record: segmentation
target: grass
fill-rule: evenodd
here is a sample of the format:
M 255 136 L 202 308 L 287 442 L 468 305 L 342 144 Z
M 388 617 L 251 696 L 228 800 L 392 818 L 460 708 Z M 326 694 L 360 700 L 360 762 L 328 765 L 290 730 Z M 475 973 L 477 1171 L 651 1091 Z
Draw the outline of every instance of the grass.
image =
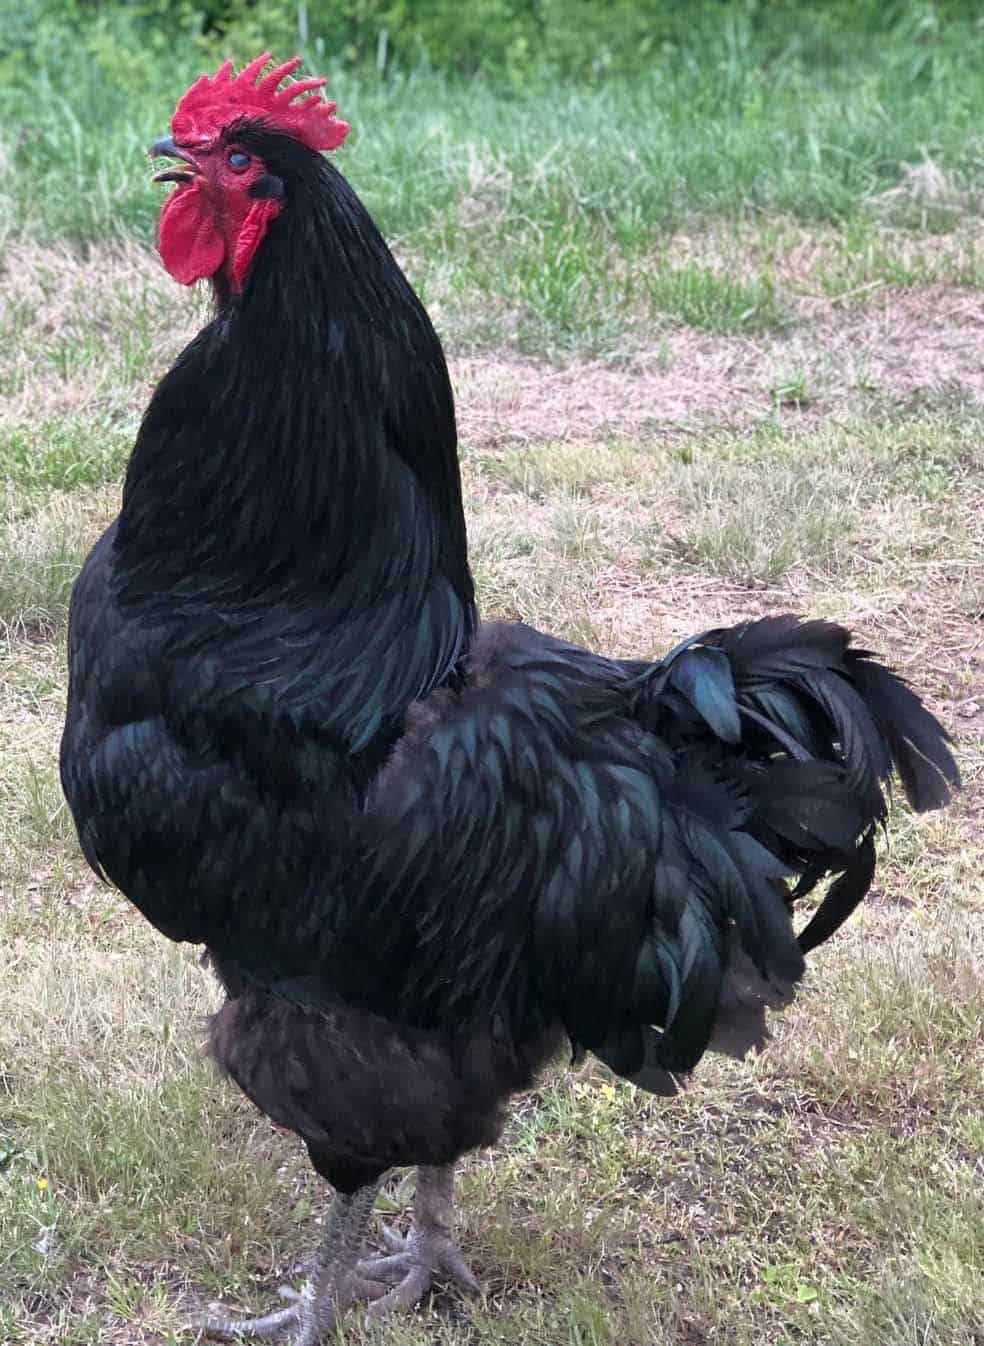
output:
M 771 58 L 749 33 L 744 43 L 729 42 L 725 26 L 694 36 L 701 44 L 656 67 L 650 78 L 579 88 L 537 81 L 524 93 L 420 71 L 381 81 L 361 72 L 334 70 L 331 90 L 355 128 L 344 161 L 388 234 L 400 234 L 444 221 L 462 198 L 539 224 L 575 217 L 602 223 L 618 241 L 631 247 L 695 212 L 732 214 L 752 209 L 816 220 L 848 218 L 877 193 L 891 190 L 928 157 L 973 200 L 980 173 L 975 136 L 984 103 L 984 81 L 967 45 L 971 30 L 955 23 L 933 35 L 902 25 L 865 47 L 848 31 L 823 61 L 808 60 L 792 49 Z M 22 228 L 42 226 L 59 234 L 101 238 L 125 225 L 146 231 L 156 210 L 157 194 L 144 177 L 121 172 L 166 123 L 178 93 L 206 58 L 191 42 L 173 44 L 165 61 L 123 24 L 116 32 L 90 30 L 74 41 L 63 31 L 47 30 L 13 75 L 6 99 L 12 125 L 23 127 L 11 150 L 27 177 L 15 186 L 26 213 Z M 894 218 L 909 223 L 923 221 L 920 209 Z M 951 202 L 954 194 L 937 189 L 933 201 Z M 94 119 L 102 134 L 89 135 Z
M 94 538 L 93 524 L 109 525 L 115 511 L 115 499 L 97 491 L 55 494 L 36 511 L 31 511 L 27 493 L 19 498 L 8 490 L 7 516 L 0 519 L 0 630 L 31 636 L 43 636 L 63 628 L 71 587 Z
M 95 423 L 76 417 L 66 417 L 38 425 L 31 430 L 24 426 L 0 432 L 0 467 L 5 481 L 22 504 L 44 497 L 55 491 L 70 491 L 115 480 L 120 476 L 128 458 L 135 428 L 133 424 L 117 426 L 110 422 Z
M 984 1337 L 984 1056 L 982 907 L 984 743 L 984 490 L 978 130 L 984 86 L 965 34 L 899 32 L 873 53 L 810 64 L 791 52 L 766 72 L 747 44 L 661 69 L 636 84 L 500 93 L 421 72 L 380 84 L 340 72 L 334 90 L 358 129 L 342 160 L 397 245 L 447 339 L 458 400 L 473 559 L 484 608 L 623 655 L 649 656 L 704 627 L 787 608 L 848 621 L 906 672 L 957 734 L 967 788 L 954 809 L 922 819 L 897 809 L 870 902 L 813 961 L 808 984 L 761 1059 L 740 1065 L 710 1059 L 678 1100 L 650 1100 L 595 1068 L 551 1074 L 515 1107 L 501 1146 L 464 1164 L 460 1236 L 487 1292 L 476 1306 L 439 1294 L 418 1313 L 369 1333 L 355 1316 L 344 1339 L 388 1346 L 615 1346 L 979 1346 Z M 260 1308 L 312 1241 L 323 1194 L 298 1148 L 213 1076 L 198 1047 L 217 992 L 193 950 L 169 946 L 82 865 L 57 780 L 68 590 L 85 552 L 115 513 L 124 458 L 155 379 L 202 320 L 202 301 L 173 286 L 144 247 L 157 208 L 138 149 L 161 126 L 195 58 L 142 56 L 122 70 L 111 42 L 79 54 L 47 32 L 37 39 L 43 96 L 29 105 L 18 76 L 0 94 L 7 156 L 0 368 L 0 943 L 0 1339 L 22 1346 L 173 1346 L 205 1302 Z M 403 1220 L 410 1188 L 399 1182 L 381 1204 Z
M 834 254 L 812 279 L 833 298 L 869 287 L 940 279 L 977 286 L 981 268 L 975 228 L 982 180 L 978 130 L 984 113 L 984 86 L 972 23 L 906 20 L 876 36 L 837 30 L 806 14 L 796 29 L 759 36 L 740 15 L 696 27 L 687 46 L 654 62 L 650 76 L 573 87 L 541 74 L 508 88 L 416 69 L 382 80 L 368 72 L 339 69 L 313 51 L 312 64 L 329 67 L 333 93 L 354 129 L 338 160 L 412 268 L 415 280 L 461 349 L 513 343 L 527 351 L 620 353 L 650 339 L 654 325 L 680 321 L 717 331 L 783 329 L 796 309 L 768 259 L 749 276 L 733 275 L 734 254 L 677 265 L 664 253 L 665 236 L 723 219 L 767 232 L 778 219 L 835 235 Z M 151 237 L 162 191 L 151 185 L 142 148 L 166 126 L 179 91 L 214 55 L 190 37 L 163 38 L 114 8 L 73 33 L 62 25 L 41 24 L 33 41 L 7 61 L 0 103 L 0 148 L 10 167 L 0 180 L 0 240 L 85 243 Z M 926 248 L 925 238 L 941 234 L 955 241 L 951 249 Z
M 929 563 L 972 569 L 981 546 L 981 473 L 984 467 L 976 437 L 983 428 L 979 414 L 919 411 L 907 417 L 858 418 L 836 427 L 822 424 L 792 433 L 770 420 L 750 434 L 708 434 L 687 444 L 546 443 L 503 454 L 477 456 L 473 471 L 499 497 L 502 527 L 480 523 L 476 543 L 481 564 L 490 559 L 527 566 L 529 555 L 545 551 L 565 562 L 629 565 L 648 576 L 686 565 L 750 586 L 766 587 L 805 567 L 817 578 L 867 570 L 874 576 L 918 575 Z M 632 490 L 633 509 L 624 508 L 624 495 Z M 542 561 L 533 568 L 540 580 Z

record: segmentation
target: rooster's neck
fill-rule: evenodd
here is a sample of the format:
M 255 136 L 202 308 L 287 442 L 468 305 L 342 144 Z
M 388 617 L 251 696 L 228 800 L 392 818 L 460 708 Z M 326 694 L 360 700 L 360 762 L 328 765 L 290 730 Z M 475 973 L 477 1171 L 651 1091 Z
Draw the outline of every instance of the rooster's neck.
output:
M 451 391 L 439 343 L 416 297 L 348 185 L 326 165 L 324 178 L 306 201 L 299 189 L 265 241 L 242 294 L 229 299 L 161 381 L 145 417 L 129 467 L 116 545 L 116 575 L 122 601 L 155 601 L 174 593 L 227 609 L 313 604 L 333 629 L 360 628 L 382 612 L 394 627 L 393 640 L 420 640 L 419 623 L 433 621 L 433 604 L 444 614 L 434 633 L 434 649 L 421 657 L 442 664 L 469 639 L 473 620 Z

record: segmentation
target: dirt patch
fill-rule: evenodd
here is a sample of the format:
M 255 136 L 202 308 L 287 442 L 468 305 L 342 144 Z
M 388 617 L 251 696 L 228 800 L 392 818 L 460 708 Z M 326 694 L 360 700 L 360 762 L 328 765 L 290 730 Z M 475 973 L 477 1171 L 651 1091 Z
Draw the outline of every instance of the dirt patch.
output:
M 478 356 L 451 360 L 462 440 L 466 445 L 491 446 L 510 443 L 619 436 L 646 437 L 717 425 L 740 429 L 776 415 L 810 421 L 851 413 L 876 400 L 902 403 L 947 398 L 984 406 L 984 306 L 976 292 L 936 285 L 890 295 L 859 311 L 828 303 L 789 333 L 756 337 L 720 336 L 680 329 L 667 333 L 656 349 L 642 352 L 625 365 L 583 360 L 560 368 L 532 359 Z

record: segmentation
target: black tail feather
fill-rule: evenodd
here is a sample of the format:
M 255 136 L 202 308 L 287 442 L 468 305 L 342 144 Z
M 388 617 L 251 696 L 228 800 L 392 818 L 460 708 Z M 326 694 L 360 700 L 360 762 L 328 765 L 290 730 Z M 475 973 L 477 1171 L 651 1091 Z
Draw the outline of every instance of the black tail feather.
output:
M 843 923 L 869 890 L 874 870 L 874 832 L 887 818 L 886 790 L 894 767 L 912 807 L 919 811 L 945 806 L 960 781 L 948 734 L 905 682 L 866 651 L 851 647 L 850 632 L 836 624 L 784 615 L 707 632 L 680 644 L 664 661 L 633 678 L 635 710 L 641 722 L 741 785 L 750 807 L 738 833 L 754 838 L 784 865 L 786 874 L 800 879 L 791 896 L 800 896 L 827 875 L 836 878 L 799 942 L 804 953 L 825 940 Z M 754 946 L 755 921 L 748 921 L 742 944 L 760 969 L 766 966 Z
M 633 716 L 652 736 L 648 759 L 661 764 L 659 848 L 631 971 L 624 977 L 624 1013 L 614 1022 L 601 1023 L 586 1045 L 620 1074 L 655 1093 L 671 1093 L 708 1048 L 739 1056 L 766 1042 L 766 1012 L 787 1005 L 805 966 L 804 956 L 836 932 L 868 893 L 874 876 L 876 832 L 886 821 L 891 775 L 897 769 L 910 803 L 919 810 L 945 805 L 960 780 L 945 731 L 900 678 L 851 643 L 850 633 L 838 625 L 783 616 L 704 633 L 679 644 L 658 666 L 623 665 Z M 795 901 L 825 880 L 833 880 L 818 908 L 797 939 L 791 917 Z
M 844 923 L 867 894 L 874 876 L 876 856 L 873 827 L 864 837 L 857 849 L 854 861 L 844 869 L 839 878 L 832 884 L 817 911 L 799 937 L 800 948 L 805 955 L 830 937 Z
M 884 736 L 910 805 L 919 812 L 941 808 L 950 802 L 953 792 L 960 784 L 959 771 L 949 747 L 951 738 L 910 687 L 896 674 L 861 651 L 849 651 L 850 676 Z

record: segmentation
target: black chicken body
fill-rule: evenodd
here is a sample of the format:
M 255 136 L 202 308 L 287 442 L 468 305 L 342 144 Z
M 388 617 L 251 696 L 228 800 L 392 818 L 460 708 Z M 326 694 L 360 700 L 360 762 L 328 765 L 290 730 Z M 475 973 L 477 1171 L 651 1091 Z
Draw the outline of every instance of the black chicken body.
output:
M 70 690 L 61 761 L 64 787 L 87 859 L 171 939 L 205 944 L 228 994 L 210 1034 L 216 1060 L 273 1120 L 296 1131 L 339 1194 L 310 1297 L 262 1321 L 211 1324 L 221 1335 L 260 1335 L 290 1325 L 310 1344 L 351 1297 L 385 1293 L 380 1308 L 412 1302 L 438 1273 L 475 1285 L 449 1238 L 450 1166 L 465 1150 L 495 1141 L 506 1102 L 562 1044 L 593 1051 L 621 1075 L 666 1094 L 710 1046 L 739 1055 L 765 1038 L 764 1009 L 787 1003 L 809 947 L 831 932 L 863 895 L 872 877 L 874 829 L 886 816 L 882 787 L 895 765 L 916 808 L 943 805 L 957 776 L 942 730 L 907 687 L 829 624 L 782 617 L 703 634 L 655 665 L 609 660 L 519 625 L 477 625 L 467 558 L 452 397 L 441 348 L 426 315 L 355 194 L 319 153 L 267 124 L 238 119 L 225 140 L 261 163 L 260 188 L 284 200 L 241 287 L 216 274 L 217 313 L 157 387 L 132 454 L 119 519 L 92 551 L 74 591 L 69 638 Z M 356 1267 L 359 1242 L 380 1176 L 396 1164 L 423 1164 L 415 1231 L 402 1252 Z M 793 934 L 792 899 L 827 875 L 839 876 L 802 942 Z

